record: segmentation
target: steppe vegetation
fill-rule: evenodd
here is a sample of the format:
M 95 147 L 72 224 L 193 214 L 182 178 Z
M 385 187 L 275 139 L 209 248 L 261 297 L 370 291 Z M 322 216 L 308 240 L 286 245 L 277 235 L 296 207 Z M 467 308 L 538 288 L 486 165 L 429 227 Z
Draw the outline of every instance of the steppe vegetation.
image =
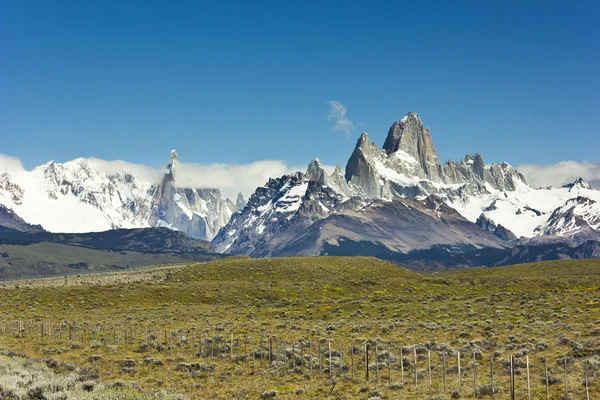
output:
M 550 398 L 586 399 L 586 389 L 592 399 L 600 392 L 600 260 L 557 261 L 505 267 L 418 274 L 377 259 L 353 257 L 254 259 L 234 257 L 206 263 L 150 270 L 0 283 L 0 315 L 0 369 L 32 368 L 32 372 L 72 381 L 66 389 L 81 392 L 84 382 L 93 385 L 84 398 L 102 398 L 102 391 L 117 391 L 141 398 L 171 398 L 173 392 L 191 399 L 329 398 L 334 399 L 390 399 L 511 398 L 510 377 L 513 369 L 515 398 L 527 399 L 527 360 L 531 399 L 546 399 L 546 379 Z M 0 400 L 7 385 L 0 378 Z M 491 368 L 495 371 L 493 387 L 490 380 Z M 458 353 L 461 358 L 459 383 Z M 66 398 L 48 394 L 45 398 Z M 365 349 L 369 354 L 367 370 Z

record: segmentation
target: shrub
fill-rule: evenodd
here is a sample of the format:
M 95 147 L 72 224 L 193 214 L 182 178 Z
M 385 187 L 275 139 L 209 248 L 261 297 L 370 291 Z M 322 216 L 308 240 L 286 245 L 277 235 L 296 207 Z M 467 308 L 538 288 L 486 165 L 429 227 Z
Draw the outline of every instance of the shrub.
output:
M 265 391 L 260 394 L 260 398 L 263 399 L 272 399 L 277 397 L 279 391 L 272 389 Z

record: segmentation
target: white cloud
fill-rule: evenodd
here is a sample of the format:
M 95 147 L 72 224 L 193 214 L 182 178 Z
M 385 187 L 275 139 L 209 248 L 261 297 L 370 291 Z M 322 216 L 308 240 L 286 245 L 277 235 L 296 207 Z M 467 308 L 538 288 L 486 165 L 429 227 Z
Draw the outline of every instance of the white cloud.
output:
M 26 171 L 19 159 L 15 157 L 7 155 L 0 154 L 0 174 L 7 173 L 11 174 L 12 173 L 16 173 Z
M 594 162 L 584 161 L 562 161 L 555 164 L 548 164 L 544 165 L 534 164 L 526 164 L 518 166 L 517 170 L 523 174 L 531 187 L 543 187 L 548 186 L 559 187 L 565 184 L 572 182 L 578 178 L 581 177 L 596 189 L 600 189 L 600 164 Z
M 330 107 L 329 113 L 327 117 L 328 120 L 334 123 L 333 129 L 336 130 L 342 131 L 349 135 L 350 131 L 355 128 L 354 122 L 347 117 L 347 109 L 344 105 L 339 102 L 334 100 L 326 101 L 326 102 Z
M 175 172 L 176 184 L 180 187 L 203 188 L 217 188 L 221 191 L 222 195 L 235 201 L 237 193 L 241 191 L 246 199 L 253 193 L 257 187 L 264 186 L 269 179 L 278 177 L 298 171 L 305 171 L 306 167 L 298 168 L 288 165 L 285 161 L 271 160 L 263 160 L 245 164 L 231 164 L 219 163 L 209 164 L 179 163 Z

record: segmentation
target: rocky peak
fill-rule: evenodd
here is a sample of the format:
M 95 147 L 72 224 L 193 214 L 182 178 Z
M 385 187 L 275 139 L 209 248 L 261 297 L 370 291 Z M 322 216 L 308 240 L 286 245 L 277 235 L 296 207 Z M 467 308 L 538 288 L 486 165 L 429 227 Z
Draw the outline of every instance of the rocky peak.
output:
M 326 178 L 327 176 L 322 164 L 318 158 L 316 158 L 310 162 L 307 169 L 306 174 L 310 181 L 316 181 L 322 184 L 325 184 Z
M 237 211 L 242 211 L 246 204 L 246 201 L 243 196 L 242 192 L 239 192 L 237 196 L 236 202 L 235 205 Z
M 399 121 L 393 123 L 388 132 L 388 134 L 383 146 L 383 150 L 389 155 L 396 152 L 401 151 L 413 157 L 420 165 L 425 177 L 436 182 L 440 182 L 444 180 L 442 167 L 440 163 L 439 158 L 435 150 L 429 128 L 424 127 L 423 123 L 420 118 L 416 113 L 411 111 L 403 118 Z
M 580 177 L 573 182 L 562 186 L 563 188 L 574 189 L 572 188 L 587 189 L 592 189 L 590 185 L 582 178 Z
M 345 177 L 346 181 L 362 188 L 367 197 L 376 198 L 380 196 L 381 190 L 378 180 L 377 174 L 374 164 L 373 166 L 374 159 L 381 151 L 375 144 L 370 142 L 367 132 L 362 133 L 351 156 L 348 161 L 345 171 Z
M 175 172 L 177 165 L 179 161 L 177 153 L 175 149 L 173 149 L 170 154 L 170 161 L 168 165 L 167 166 L 165 173 L 165 181 L 174 181 L 175 179 Z

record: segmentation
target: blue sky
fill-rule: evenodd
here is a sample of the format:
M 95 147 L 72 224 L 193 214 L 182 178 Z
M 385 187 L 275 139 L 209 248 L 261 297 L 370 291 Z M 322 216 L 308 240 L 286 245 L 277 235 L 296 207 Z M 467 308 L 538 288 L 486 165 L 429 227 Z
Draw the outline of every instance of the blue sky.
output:
M 262 159 L 283 160 L 292 165 L 304 165 L 317 156 L 328 164 L 345 164 L 361 131 L 366 131 L 381 147 L 390 124 L 411 110 L 418 112 L 431 131 L 441 160 L 462 158 L 466 153 L 481 152 L 487 161 L 507 161 L 512 164 L 585 160 L 598 162 L 600 111 L 600 7 L 598 1 L 302 1 L 88 0 L 0 1 L 0 152 L 20 158 L 27 169 L 52 159 L 63 162 L 81 156 L 123 160 L 155 166 L 165 165 L 171 148 L 176 148 L 182 160 L 199 163 L 247 163 Z M 334 129 L 328 101 L 338 101 L 346 107 L 349 133 Z

